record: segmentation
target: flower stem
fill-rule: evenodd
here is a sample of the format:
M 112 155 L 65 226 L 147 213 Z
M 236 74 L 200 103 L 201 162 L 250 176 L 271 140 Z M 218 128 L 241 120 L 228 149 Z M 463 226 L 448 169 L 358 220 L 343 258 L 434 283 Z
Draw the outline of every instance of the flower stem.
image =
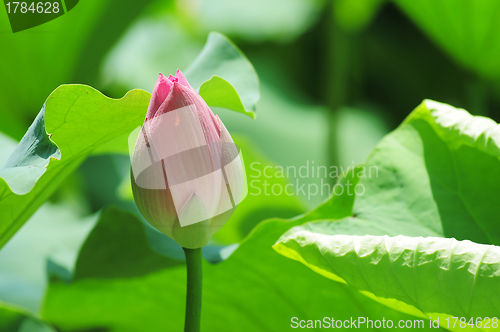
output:
M 187 285 L 186 302 L 185 325 L 184 332 L 199 332 L 200 330 L 201 307 L 202 299 L 202 248 L 193 249 L 183 248 L 185 253 L 187 269 Z

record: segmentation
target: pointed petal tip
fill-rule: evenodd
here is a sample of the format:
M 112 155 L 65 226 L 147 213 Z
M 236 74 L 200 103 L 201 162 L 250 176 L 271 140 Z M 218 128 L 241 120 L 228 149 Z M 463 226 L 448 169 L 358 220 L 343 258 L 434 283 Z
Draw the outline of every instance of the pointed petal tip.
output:
M 155 115 L 158 109 L 168 95 L 172 86 L 172 82 L 171 82 L 161 73 L 159 73 L 158 78 L 154 87 L 151 98 L 146 115 L 146 119 L 152 119 Z
M 179 83 L 187 87 L 192 89 L 188 81 L 180 69 L 178 69 L 175 76 L 178 79 Z

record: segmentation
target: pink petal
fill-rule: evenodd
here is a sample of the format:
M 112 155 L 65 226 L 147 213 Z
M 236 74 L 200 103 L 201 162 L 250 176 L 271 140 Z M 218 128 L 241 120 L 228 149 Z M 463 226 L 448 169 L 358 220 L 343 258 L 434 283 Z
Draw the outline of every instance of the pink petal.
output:
M 179 83 L 186 87 L 190 88 L 194 90 L 190 85 L 184 75 L 181 71 L 182 70 L 178 69 L 175 76 L 178 79 Z
M 219 121 L 221 128 L 220 136 L 221 164 L 224 174 L 221 184 L 221 195 L 215 215 L 210 222 L 210 230 L 212 235 L 220 229 L 229 219 L 239 203 L 245 198 L 247 191 L 243 161 L 238 148 L 234 143 L 231 136 L 222 122 L 217 115 L 217 120 Z
M 173 83 L 178 82 L 178 79 L 175 77 L 171 75 L 169 75 L 168 80 L 172 82 Z
M 164 75 L 160 73 L 156 82 L 149 105 L 146 116 L 146 119 L 152 119 L 155 115 L 157 111 L 168 95 L 173 84 L 170 80 L 167 79 Z
M 213 114 L 202 98 L 193 90 L 178 83 L 174 82 L 169 94 L 157 112 L 154 118 L 150 121 L 151 145 L 155 151 L 152 155 L 165 162 L 165 172 L 177 213 L 195 192 L 208 216 L 213 216 L 219 203 L 221 178 L 220 165 L 219 132 L 212 120 Z M 182 227 L 202 220 L 179 220 Z

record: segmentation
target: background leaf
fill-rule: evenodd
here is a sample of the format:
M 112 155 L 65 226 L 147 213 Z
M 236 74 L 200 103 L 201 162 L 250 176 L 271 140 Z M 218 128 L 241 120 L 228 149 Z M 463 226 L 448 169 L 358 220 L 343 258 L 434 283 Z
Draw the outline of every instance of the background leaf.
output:
M 209 80 L 204 82 L 200 88 L 199 93 L 211 107 L 225 108 L 231 110 L 245 114 L 255 119 L 255 113 L 250 111 L 246 111 L 238 95 L 237 91 L 233 88 L 231 84 L 222 78 L 214 75 Z
M 333 6 L 334 10 L 335 19 L 338 25 L 347 31 L 354 32 L 358 32 L 367 27 L 375 17 L 385 0 L 339 0 L 334 2 Z
M 56 330 L 51 327 L 37 318 L 28 313 L 7 304 L 0 303 L 0 331 L 3 332 L 56 332 Z
M 49 259 L 67 270 L 72 271 L 76 261 L 77 253 L 83 242 L 97 220 L 97 216 L 93 215 L 83 218 L 79 216 L 78 209 L 68 204 L 56 204 L 48 203 L 43 205 L 12 239 L 0 250 L 0 298 L 5 301 L 17 306 L 21 306 L 33 312 L 39 312 L 48 281 L 46 269 Z
M 500 78 L 500 25 L 497 18 L 500 11 L 500 6 L 497 0 L 487 0 L 472 2 L 465 0 L 425 0 L 416 2 L 411 0 L 395 0 L 398 6 L 432 39 L 458 62 L 467 68 L 474 71 L 487 78 L 494 79 Z
M 226 37 L 218 33 L 210 33 L 206 44 L 198 57 L 185 72 L 186 76 L 193 88 L 198 89 L 201 96 L 205 98 L 209 106 L 225 108 L 247 114 L 255 113 L 255 105 L 260 97 L 258 77 L 252 65 L 238 48 Z M 246 113 L 241 108 L 242 104 L 246 108 Z M 214 79 L 214 75 L 220 77 Z M 226 97 L 221 99 L 221 95 Z M 224 78 L 222 82 L 220 78 Z

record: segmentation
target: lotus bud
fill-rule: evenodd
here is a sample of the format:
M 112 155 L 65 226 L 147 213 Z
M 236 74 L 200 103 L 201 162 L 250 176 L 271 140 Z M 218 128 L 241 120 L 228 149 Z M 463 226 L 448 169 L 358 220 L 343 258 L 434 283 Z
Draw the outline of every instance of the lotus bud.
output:
M 139 130 L 131 156 L 131 180 L 134 198 L 141 213 L 152 226 L 173 239 L 182 247 L 193 249 L 205 246 L 213 234 L 223 226 L 246 195 L 247 191 L 245 170 L 240 151 L 219 117 L 214 114 L 203 99 L 190 85 L 179 69 L 175 76 L 166 77 L 160 74 L 154 88 L 143 126 Z

